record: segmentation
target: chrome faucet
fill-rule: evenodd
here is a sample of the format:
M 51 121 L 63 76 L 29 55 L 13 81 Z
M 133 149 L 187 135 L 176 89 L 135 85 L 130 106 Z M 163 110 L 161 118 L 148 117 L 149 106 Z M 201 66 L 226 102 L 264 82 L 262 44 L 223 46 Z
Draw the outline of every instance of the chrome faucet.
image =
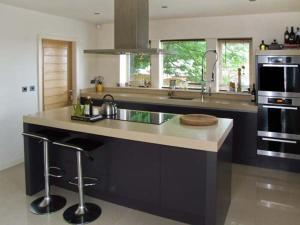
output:
M 170 81 L 168 95 L 170 97 L 174 97 L 176 88 L 176 80 L 171 79 Z
M 202 58 L 202 65 L 201 82 L 201 98 L 202 102 L 204 101 L 205 89 L 205 84 L 209 81 L 205 81 L 204 78 L 204 62 L 208 53 L 211 52 L 216 54 L 216 60 L 213 67 L 212 72 L 211 81 L 209 83 L 208 93 L 210 97 L 212 95 L 211 88 L 211 82 L 214 82 L 215 80 L 215 75 L 214 70 L 215 72 L 216 65 L 219 59 L 219 57 L 217 51 L 214 49 L 208 49 L 204 54 Z
M 205 89 L 205 81 L 202 81 L 201 86 L 201 101 L 203 102 L 204 101 Z

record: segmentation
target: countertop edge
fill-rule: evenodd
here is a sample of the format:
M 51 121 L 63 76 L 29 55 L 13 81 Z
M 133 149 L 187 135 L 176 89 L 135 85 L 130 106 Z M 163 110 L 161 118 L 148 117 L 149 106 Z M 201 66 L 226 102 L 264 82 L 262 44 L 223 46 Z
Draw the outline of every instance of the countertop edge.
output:
M 157 137 L 159 135 L 155 134 L 144 133 L 133 131 L 127 131 L 125 132 L 121 130 L 111 128 L 97 127 L 93 127 L 88 124 L 84 124 L 83 122 L 79 122 L 73 123 L 69 121 L 67 122 L 56 120 L 50 120 L 38 118 L 28 115 L 23 116 L 23 123 L 44 126 L 61 129 L 92 134 L 104 136 L 109 137 L 118 138 L 127 140 L 139 141 L 138 138 L 143 136 L 143 139 L 147 138 L 147 142 L 145 141 L 140 141 L 146 143 L 157 144 L 187 149 L 217 153 L 220 148 L 229 134 L 233 127 L 233 121 L 231 121 L 230 126 L 226 129 L 219 142 L 203 141 L 193 140 L 186 138 L 167 136 L 164 137 L 164 141 L 159 140 Z M 189 142 L 188 147 L 186 146 L 185 142 Z M 201 141 L 201 149 L 198 147 Z M 132 136 L 137 137 L 133 140 Z

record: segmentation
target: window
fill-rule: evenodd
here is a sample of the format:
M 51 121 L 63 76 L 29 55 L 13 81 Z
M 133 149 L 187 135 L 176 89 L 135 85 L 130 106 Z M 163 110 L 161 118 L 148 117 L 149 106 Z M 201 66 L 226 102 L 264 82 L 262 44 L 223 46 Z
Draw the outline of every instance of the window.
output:
M 219 91 L 227 91 L 231 89 L 229 87 L 231 82 L 235 83 L 235 87 L 237 88 L 238 80 L 238 70 L 240 67 L 242 75 L 241 78 L 241 83 L 242 91 L 247 91 L 250 85 L 250 59 L 251 39 L 243 39 L 241 40 L 219 40 L 219 53 L 220 57 L 218 75 L 218 87 Z
M 201 80 L 202 58 L 206 50 L 206 40 L 171 40 L 169 41 L 162 41 L 162 48 L 171 51 L 176 52 L 176 55 L 164 55 L 163 60 L 163 87 L 169 87 L 171 80 L 176 79 L 176 87 L 190 87 L 188 88 L 198 87 Z
M 151 56 L 149 55 L 140 55 L 132 54 L 128 56 L 128 63 L 129 61 L 128 68 L 128 77 L 129 85 L 133 87 L 144 87 L 151 83 Z

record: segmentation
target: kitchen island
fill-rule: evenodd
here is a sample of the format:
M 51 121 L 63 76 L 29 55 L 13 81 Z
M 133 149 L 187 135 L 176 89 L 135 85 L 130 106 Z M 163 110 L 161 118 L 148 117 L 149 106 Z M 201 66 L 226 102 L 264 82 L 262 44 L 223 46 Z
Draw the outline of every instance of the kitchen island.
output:
M 73 136 L 83 136 L 100 141 L 105 145 L 91 154 L 95 161 L 83 158 L 84 175 L 96 177 L 101 181 L 98 185 L 86 190 L 86 194 L 91 196 L 139 210 L 191 224 L 220 225 L 224 223 L 231 200 L 231 170 L 232 134 L 233 120 L 218 118 L 218 124 L 210 127 L 195 127 L 185 126 L 180 124 L 178 115 L 160 125 L 146 124 L 114 120 L 104 120 L 93 123 L 71 121 L 71 108 L 62 108 L 23 117 L 25 131 L 38 131 L 46 128 L 55 131 L 64 131 Z M 26 138 L 24 144 L 25 155 L 26 189 L 27 195 L 33 195 L 43 189 L 43 153 L 41 144 L 35 140 Z M 50 145 L 50 165 L 61 167 L 65 172 L 64 179 L 56 179 L 52 181 L 54 185 L 71 190 L 76 190 L 73 185 L 69 185 L 67 181 L 75 176 L 76 170 L 76 164 L 75 153 Z

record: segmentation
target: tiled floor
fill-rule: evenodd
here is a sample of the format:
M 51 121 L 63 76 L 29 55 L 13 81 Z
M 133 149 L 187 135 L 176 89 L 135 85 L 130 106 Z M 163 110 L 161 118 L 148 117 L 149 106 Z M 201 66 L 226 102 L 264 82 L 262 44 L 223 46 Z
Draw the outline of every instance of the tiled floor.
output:
M 233 165 L 233 184 L 232 203 L 227 218 L 226 225 L 300 225 L 300 174 L 296 174 L 250 167 L 237 165 Z M 60 225 L 65 224 L 62 218 L 62 212 L 55 213 L 50 216 L 35 216 L 28 212 L 28 203 L 32 201 L 33 197 L 26 197 L 24 187 L 24 175 L 23 164 L 4 171 L 0 172 L 0 225 Z M 87 198 L 87 200 L 101 205 L 103 212 L 102 216 L 93 224 L 102 225 L 184 225 L 182 223 L 162 218 L 95 199 Z M 76 194 L 62 189 L 54 188 L 54 192 L 59 193 L 67 197 L 68 201 L 68 206 L 76 202 L 77 198 Z

